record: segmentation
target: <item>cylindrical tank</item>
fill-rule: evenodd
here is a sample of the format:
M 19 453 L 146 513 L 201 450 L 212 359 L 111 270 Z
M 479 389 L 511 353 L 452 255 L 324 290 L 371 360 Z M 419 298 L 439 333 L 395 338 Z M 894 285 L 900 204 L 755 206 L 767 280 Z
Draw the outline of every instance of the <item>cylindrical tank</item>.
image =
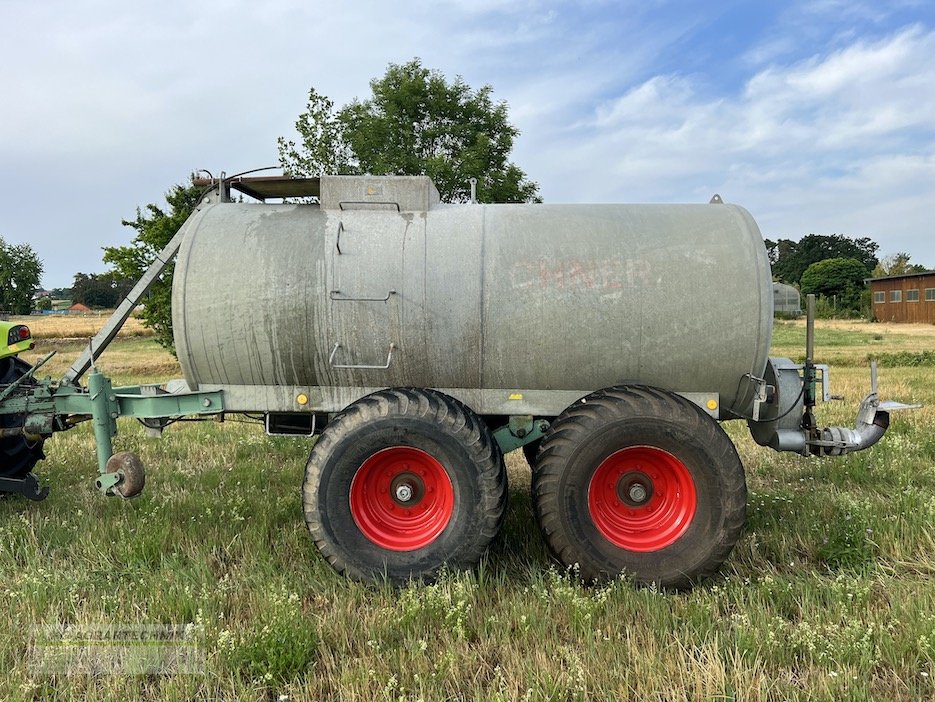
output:
M 374 387 L 409 386 L 473 390 L 500 389 L 520 392 L 587 391 L 622 383 L 643 383 L 676 391 L 720 393 L 721 417 L 749 413 L 752 389 L 749 376 L 762 377 L 770 343 L 773 293 L 769 265 L 761 235 L 752 217 L 741 207 L 726 204 L 680 205 L 432 205 L 419 212 L 343 204 L 333 209 L 317 205 L 221 203 L 202 206 L 190 219 L 174 273 L 173 318 L 177 351 L 188 385 Z

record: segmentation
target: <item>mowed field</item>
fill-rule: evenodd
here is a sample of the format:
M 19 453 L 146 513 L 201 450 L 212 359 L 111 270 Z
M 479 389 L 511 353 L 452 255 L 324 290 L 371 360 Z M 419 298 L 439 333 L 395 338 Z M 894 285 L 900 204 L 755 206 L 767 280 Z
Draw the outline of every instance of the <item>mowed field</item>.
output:
M 585 586 L 552 562 L 534 520 L 529 493 L 529 469 L 519 451 L 508 456 L 510 500 L 505 529 L 475 573 L 446 573 L 436 584 L 401 588 L 360 586 L 334 574 L 317 554 L 303 524 L 300 488 L 309 440 L 266 437 L 258 424 L 237 421 L 175 424 L 159 439 L 148 438 L 137 422 L 122 419 L 116 449 L 139 452 L 147 468 L 147 489 L 138 499 L 104 498 L 92 487 L 97 465 L 89 426 L 52 437 L 37 471 L 53 491 L 44 503 L 0 499 L 0 596 L 6 604 L 0 626 L 0 699 L 7 700 L 581 700 L 932 700 L 935 689 L 935 326 L 818 322 L 817 360 L 832 363 L 832 390 L 847 399 L 818 406 L 819 422 L 852 426 L 857 405 L 869 386 L 868 356 L 881 358 L 879 391 L 884 398 L 924 403 L 925 408 L 894 415 L 888 435 L 870 451 L 835 459 L 806 459 L 757 447 L 740 421 L 725 424 L 745 463 L 750 494 L 747 528 L 719 576 L 686 593 L 665 594 L 620 580 L 601 587 Z M 195 646 L 203 673 L 125 676 L 106 672 L 120 651 L 95 648 L 101 671 L 54 675 L 40 668 L 36 644 L 48 640 L 48 627 L 129 627 L 173 627 Z M 98 362 L 120 384 L 178 377 L 177 364 L 136 326 Z M 59 354 L 38 374 L 59 377 L 97 327 L 74 329 L 67 318 L 30 319 L 39 340 L 30 362 L 55 348 Z M 805 334 L 802 322 L 777 322 L 773 353 L 802 360 Z

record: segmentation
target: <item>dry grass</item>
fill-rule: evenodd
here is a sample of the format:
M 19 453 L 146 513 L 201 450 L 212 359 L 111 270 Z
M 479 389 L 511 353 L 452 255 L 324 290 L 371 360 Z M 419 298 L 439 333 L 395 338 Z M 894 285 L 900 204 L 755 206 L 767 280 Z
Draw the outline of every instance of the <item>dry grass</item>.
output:
M 118 384 L 158 382 L 180 376 L 181 372 L 176 358 L 156 343 L 152 331 L 144 327 L 139 319 L 131 317 L 126 322 L 118 334 L 117 341 L 109 347 L 99 361 L 99 365 Z M 47 315 L 16 318 L 29 326 L 36 341 L 36 349 L 21 356 L 28 362 L 35 363 L 53 350 L 55 354 L 37 374 L 41 377 L 59 378 L 73 361 L 87 348 L 88 340 L 98 333 L 110 317 L 110 311 L 80 315 Z
M 34 339 L 53 339 L 64 340 L 87 339 L 94 336 L 106 322 L 110 315 L 111 311 L 104 311 L 95 313 L 55 315 L 36 315 L 13 318 L 16 322 L 27 324 L 32 332 Z M 131 316 L 124 325 L 119 334 L 120 338 L 152 336 L 152 332 L 142 325 L 141 320 Z

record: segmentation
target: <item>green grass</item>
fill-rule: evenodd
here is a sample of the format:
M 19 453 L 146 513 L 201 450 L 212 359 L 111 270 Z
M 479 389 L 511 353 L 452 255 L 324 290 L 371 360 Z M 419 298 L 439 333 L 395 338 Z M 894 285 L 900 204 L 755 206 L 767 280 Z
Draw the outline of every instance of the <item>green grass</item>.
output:
M 552 564 L 532 514 L 527 465 L 516 452 L 507 458 L 511 481 L 509 512 L 501 535 L 475 573 L 446 573 L 436 584 L 367 588 L 336 576 L 317 554 L 302 522 L 299 490 L 309 442 L 267 438 L 258 426 L 230 421 L 173 425 L 160 440 L 146 438 L 139 424 L 122 420 L 116 448 L 138 451 L 147 467 L 147 490 L 134 501 L 103 498 L 92 488 L 96 467 L 92 435 L 86 425 L 49 440 L 39 472 L 52 487 L 51 497 L 39 504 L 8 498 L 0 500 L 0 593 L 7 606 L 0 627 L 0 699 L 9 700 L 286 700 L 602 699 L 697 700 L 929 700 L 935 696 L 935 377 L 930 367 L 904 366 L 880 370 L 881 391 L 886 397 L 926 403 L 925 409 L 894 416 L 888 436 L 870 451 L 838 459 L 806 459 L 754 446 L 742 422 L 725 425 L 746 464 L 750 493 L 747 528 L 720 575 L 690 592 L 676 595 L 635 588 L 623 580 L 601 587 L 586 587 Z M 30 645 L 48 626 L 105 624 L 186 626 L 204 656 L 204 675 L 48 675 L 35 670 Z M 869 378 L 858 357 L 873 341 L 879 325 L 865 325 L 865 332 L 828 328 L 851 363 L 832 373 L 832 385 L 847 401 L 818 407 L 821 422 L 849 425 Z M 152 379 L 170 362 L 143 339 L 119 345 L 117 383 Z M 881 353 L 920 352 L 926 343 L 907 333 L 887 331 L 907 340 L 881 346 Z M 777 328 L 777 347 L 793 348 L 797 329 Z
M 854 322 L 819 321 L 815 340 L 816 358 L 820 362 L 839 367 L 865 366 L 872 359 L 877 361 L 880 367 L 921 366 L 935 367 L 935 325 L 921 325 L 877 324 Z M 772 342 L 772 355 L 786 356 L 800 363 L 805 358 L 806 332 L 804 320 L 791 321 L 775 321 Z

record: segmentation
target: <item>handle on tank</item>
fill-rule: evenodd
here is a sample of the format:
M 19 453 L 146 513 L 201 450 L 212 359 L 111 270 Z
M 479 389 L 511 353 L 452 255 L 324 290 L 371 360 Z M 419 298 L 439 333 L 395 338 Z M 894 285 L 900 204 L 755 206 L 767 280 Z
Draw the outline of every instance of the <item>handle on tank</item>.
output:
M 330 355 L 329 360 L 329 365 L 334 368 L 339 369 L 362 369 L 385 370 L 390 367 L 396 345 L 395 343 L 390 343 L 387 358 L 385 364 L 381 365 L 353 364 L 336 364 L 334 361 L 338 349 L 342 347 L 341 342 L 336 342 Z
M 343 297 L 340 290 L 331 290 L 329 294 L 329 298 L 334 301 L 379 302 L 387 302 L 390 298 L 392 296 L 396 294 L 396 290 L 389 290 L 384 297 Z
M 400 203 L 393 201 L 340 201 L 338 204 L 340 210 L 344 211 L 346 210 L 359 209 L 376 210 L 382 207 L 388 208 L 392 207 L 397 212 L 401 212 Z

